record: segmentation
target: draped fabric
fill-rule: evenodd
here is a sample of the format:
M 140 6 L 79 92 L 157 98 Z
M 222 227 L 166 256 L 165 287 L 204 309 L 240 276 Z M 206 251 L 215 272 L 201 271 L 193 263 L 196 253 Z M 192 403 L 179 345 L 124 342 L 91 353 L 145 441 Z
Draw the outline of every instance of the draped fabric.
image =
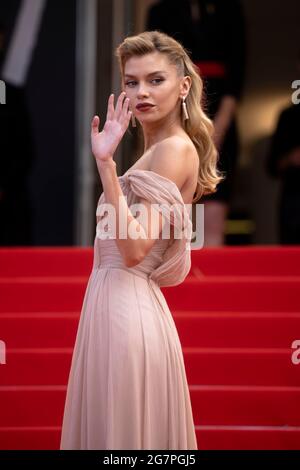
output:
M 139 169 L 129 171 L 118 178 L 129 207 L 143 198 L 160 205 L 165 220 L 170 222 L 181 237 L 170 239 L 158 238 L 143 261 L 132 268 L 126 267 L 114 239 L 100 239 L 95 237 L 93 266 L 84 297 L 72 360 L 65 406 L 60 449 L 174 449 L 197 449 L 197 445 L 191 404 L 181 345 L 173 318 L 160 286 L 176 286 L 185 279 L 191 267 L 190 243 L 192 224 L 178 188 L 174 182 L 152 171 Z M 102 192 L 97 205 L 105 204 L 105 196 Z

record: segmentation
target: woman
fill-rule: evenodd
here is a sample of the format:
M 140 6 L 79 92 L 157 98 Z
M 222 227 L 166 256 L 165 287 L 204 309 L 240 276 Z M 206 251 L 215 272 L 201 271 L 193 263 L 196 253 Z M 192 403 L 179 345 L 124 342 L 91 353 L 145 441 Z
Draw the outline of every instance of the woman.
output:
M 91 137 L 92 147 L 103 186 L 97 212 L 99 216 L 94 247 L 94 262 L 83 304 L 70 373 L 60 449 L 197 449 L 197 445 L 190 398 L 181 347 L 175 324 L 160 287 L 180 284 L 190 271 L 191 220 L 185 205 L 199 199 L 203 193 L 214 191 L 220 179 L 216 171 L 217 154 L 211 136 L 214 127 L 199 106 L 202 90 L 202 83 L 190 59 L 180 44 L 165 34 L 154 32 L 147 32 L 126 39 L 117 49 L 122 78 L 123 90 L 114 109 L 114 95 L 109 98 L 107 116 L 103 130 L 99 133 L 99 117 L 95 116 L 92 121 Z M 118 177 L 113 155 L 129 124 L 131 118 L 139 122 L 143 130 L 145 150 L 140 159 L 122 176 Z M 103 214 L 112 208 L 114 213 L 115 235 L 104 239 L 104 224 L 112 226 L 112 221 Z M 137 220 L 131 207 L 137 202 L 142 216 Z M 125 236 L 120 236 L 120 220 L 125 221 Z M 171 227 L 169 236 L 165 236 L 165 228 Z

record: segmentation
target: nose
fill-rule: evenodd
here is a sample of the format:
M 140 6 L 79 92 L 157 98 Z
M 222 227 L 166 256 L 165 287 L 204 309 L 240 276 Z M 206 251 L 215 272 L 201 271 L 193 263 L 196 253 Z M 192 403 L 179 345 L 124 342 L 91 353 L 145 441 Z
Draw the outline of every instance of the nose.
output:
M 138 91 L 137 96 L 139 99 L 149 96 L 149 93 L 147 89 L 146 85 L 141 82 L 140 83 L 140 84 L 138 88 Z

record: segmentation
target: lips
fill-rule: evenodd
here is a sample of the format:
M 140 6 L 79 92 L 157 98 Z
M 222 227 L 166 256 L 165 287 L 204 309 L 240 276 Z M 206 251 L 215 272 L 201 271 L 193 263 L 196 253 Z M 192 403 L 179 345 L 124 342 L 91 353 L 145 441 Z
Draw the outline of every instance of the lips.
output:
M 137 107 L 135 108 L 139 110 L 153 107 L 154 105 L 150 103 L 140 103 L 136 106 Z

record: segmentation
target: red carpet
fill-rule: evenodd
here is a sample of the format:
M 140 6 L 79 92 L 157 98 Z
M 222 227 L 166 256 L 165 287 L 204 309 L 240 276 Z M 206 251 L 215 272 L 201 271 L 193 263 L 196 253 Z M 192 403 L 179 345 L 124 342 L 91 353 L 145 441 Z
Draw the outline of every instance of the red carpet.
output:
M 300 248 L 254 247 L 227 247 L 222 249 L 209 249 L 192 252 L 193 265 L 190 275 L 182 285 L 163 290 L 175 319 L 182 345 L 190 389 L 199 449 L 300 449 L 300 365 L 294 365 L 291 360 L 293 340 L 300 339 Z M 58 449 L 67 380 L 82 300 L 92 262 L 92 249 L 51 248 L 46 249 L 0 249 L 0 339 L 6 343 L 6 364 L 0 365 L 0 449 Z

